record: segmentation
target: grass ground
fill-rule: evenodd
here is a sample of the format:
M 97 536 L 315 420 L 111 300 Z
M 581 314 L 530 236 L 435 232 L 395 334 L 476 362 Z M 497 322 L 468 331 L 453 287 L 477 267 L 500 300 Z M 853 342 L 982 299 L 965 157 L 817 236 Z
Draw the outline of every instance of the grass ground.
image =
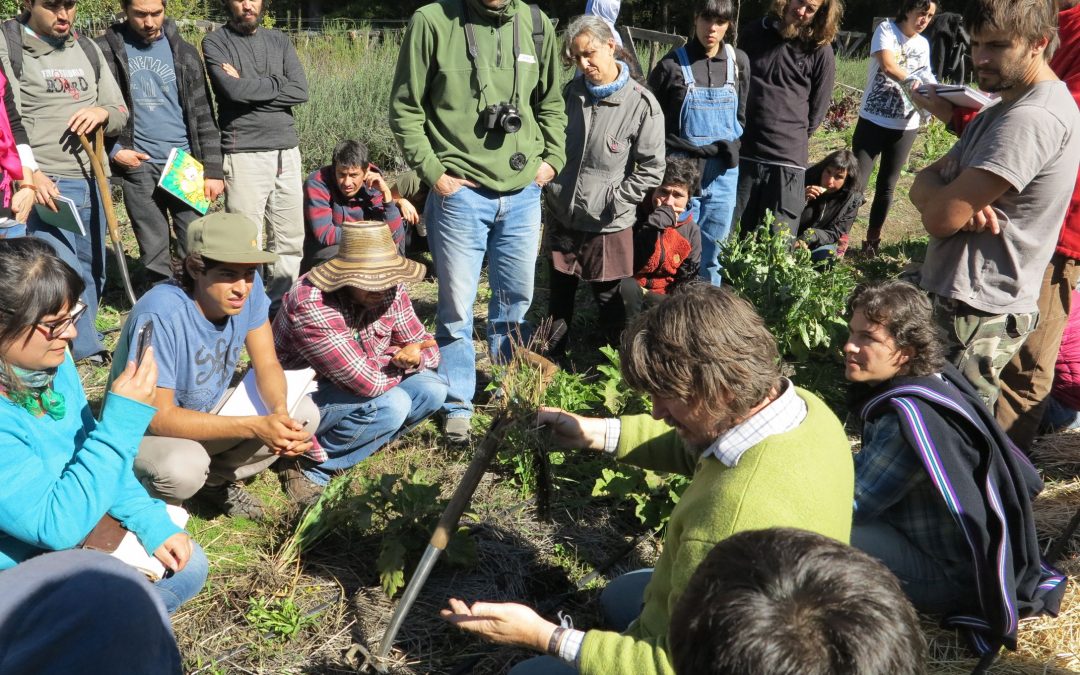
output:
M 280 551 L 295 531 L 301 516 L 288 506 L 271 472 L 257 477 L 249 487 L 268 505 L 269 522 L 192 518 L 189 528 L 208 553 L 212 571 L 206 589 L 173 618 L 188 673 L 352 673 L 363 666 L 367 652 L 377 646 L 395 603 L 384 594 L 377 569 L 386 556 L 387 532 L 404 520 L 388 513 L 371 517 L 370 506 L 405 509 L 402 485 L 434 485 L 425 494 L 429 514 L 434 492 L 446 498 L 462 475 L 470 453 L 444 447 L 430 421 L 362 464 L 350 477 L 349 497 L 333 511 L 325 538 L 290 564 L 281 564 Z M 558 609 L 572 615 L 578 628 L 596 626 L 595 598 L 606 581 L 626 571 L 653 563 L 662 543 L 635 515 L 633 498 L 593 497 L 594 481 L 611 463 L 583 453 L 555 454 L 550 519 L 539 517 L 533 484 L 536 452 L 544 440 L 520 428 L 483 479 L 463 522 L 475 546 L 475 563 L 458 568 L 440 562 L 424 588 L 396 643 L 394 667 L 399 673 L 499 673 L 524 655 L 517 650 L 488 646 L 444 624 L 436 616 L 448 596 L 527 602 L 551 618 Z M 1072 584 L 1060 617 L 1034 620 L 1021 625 L 1019 651 L 1006 655 L 991 672 L 1029 675 L 1080 671 L 1080 594 Z M 1036 506 L 1041 539 L 1049 541 L 1062 529 L 1080 500 L 1080 435 L 1062 435 L 1043 440 L 1037 447 L 1048 475 L 1047 487 Z M 892 275 L 922 255 L 925 245 L 920 224 L 906 197 L 913 175 L 904 173 L 885 232 L 887 245 L 878 259 L 857 262 L 861 273 L 872 278 Z M 548 398 L 573 407 L 600 408 L 588 383 L 603 378 L 596 368 L 605 361 L 596 350 L 595 314 L 583 292 L 572 333 L 573 363 L 583 377 L 561 379 Z M 933 673 L 968 673 L 974 666 L 957 637 L 926 620 Z M 844 416 L 839 360 L 824 359 L 794 366 L 796 381 L 822 394 Z M 110 286 L 99 319 L 99 328 L 115 332 L 129 308 L 117 287 Z M 850 142 L 851 128 L 815 135 L 812 148 L 813 160 Z M 912 156 L 913 169 L 941 153 L 937 131 L 921 134 Z M 436 286 L 423 281 L 409 288 L 423 317 L 433 316 Z M 405 476 L 396 497 L 379 502 L 369 480 L 387 476 Z M 92 400 L 101 400 L 106 372 L 85 367 L 80 371 Z M 861 88 L 866 64 L 842 66 L 841 80 Z M 546 307 L 545 266 L 539 265 L 534 317 Z M 1067 549 L 1063 570 L 1080 576 L 1080 550 L 1075 542 Z M 318 122 L 318 110 L 305 123 L 322 136 L 337 138 L 341 132 Z M 475 310 L 481 328 L 490 291 L 483 283 Z M 419 517 L 408 527 L 428 533 L 435 518 Z M 138 274 L 137 248 L 126 227 L 132 268 Z M 866 221 L 860 218 L 851 239 L 860 242 Z M 478 424 L 482 426 L 492 409 L 482 401 Z M 416 557 L 407 554 L 405 568 L 410 574 Z M 314 90 L 330 79 L 311 78 Z M 649 503 L 666 503 L 666 496 L 654 496 Z M 331 92 L 312 93 L 328 101 Z

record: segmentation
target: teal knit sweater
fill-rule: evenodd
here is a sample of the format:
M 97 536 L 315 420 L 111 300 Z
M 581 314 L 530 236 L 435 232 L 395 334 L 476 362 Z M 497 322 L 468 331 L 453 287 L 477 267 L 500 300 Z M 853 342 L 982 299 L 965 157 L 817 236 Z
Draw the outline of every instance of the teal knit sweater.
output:
M 69 356 L 59 368 L 53 388 L 65 397 L 68 412 L 62 420 L 34 416 L 0 396 L 0 474 L 6 478 L 0 482 L 0 569 L 5 569 L 43 551 L 70 549 L 83 539 L 107 511 L 134 533 L 149 555 L 169 537 L 181 530 L 171 521 L 161 501 L 151 498 L 135 477 L 131 467 L 145 430 L 156 409 L 112 393 L 107 394 L 101 422 L 97 422 L 92 416 L 75 367 Z

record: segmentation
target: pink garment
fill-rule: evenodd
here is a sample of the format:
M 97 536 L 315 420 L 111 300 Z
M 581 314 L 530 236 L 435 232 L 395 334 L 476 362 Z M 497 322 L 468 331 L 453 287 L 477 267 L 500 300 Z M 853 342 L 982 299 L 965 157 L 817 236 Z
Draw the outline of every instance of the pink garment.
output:
M 1080 105 L 1080 4 L 1059 13 L 1059 32 L 1060 44 L 1049 64 L 1056 75 L 1065 82 L 1078 105 Z M 1056 250 L 1071 258 L 1080 259 L 1080 175 L 1078 175 L 1070 203 L 1064 219 L 1063 226 Z
M 1063 333 L 1059 354 L 1055 367 L 1055 376 L 1051 394 L 1062 403 L 1075 410 L 1080 410 L 1080 303 L 1080 291 L 1073 290 L 1072 295 L 1072 309 L 1065 329 Z
M 14 181 L 23 179 L 23 173 L 22 164 L 18 154 L 5 105 L 0 105 L 0 169 L 3 173 L 0 179 L 0 191 L 3 206 L 9 206 L 12 194 L 12 185 Z M 2 99 L 7 86 L 7 81 L 2 69 L 0 69 L 0 99 Z

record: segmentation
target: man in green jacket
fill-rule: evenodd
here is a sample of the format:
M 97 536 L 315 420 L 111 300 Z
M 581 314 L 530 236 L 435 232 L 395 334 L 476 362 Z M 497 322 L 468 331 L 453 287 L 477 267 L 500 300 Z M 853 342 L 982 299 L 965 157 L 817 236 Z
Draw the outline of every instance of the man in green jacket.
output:
M 565 164 L 564 142 L 566 119 L 560 87 L 557 43 L 551 23 L 543 13 L 520 0 L 442 0 L 423 6 L 414 14 L 405 35 L 396 70 L 390 104 L 390 126 L 410 166 L 432 189 L 424 213 L 439 285 L 435 335 L 442 355 L 441 371 L 449 381 L 449 397 L 445 408 L 447 440 L 458 443 L 468 442 L 473 396 L 476 384 L 472 310 L 486 253 L 491 291 L 488 319 L 488 346 L 496 363 L 509 356 L 511 336 L 521 338 L 523 318 L 531 303 L 540 227 L 540 191 Z
M 621 351 L 623 378 L 633 388 L 651 394 L 653 415 L 625 416 L 619 419 L 586 418 L 556 409 L 542 409 L 537 420 L 551 430 L 557 445 L 601 451 L 620 461 L 657 471 L 682 473 L 693 478 L 671 514 L 661 555 L 654 569 L 634 571 L 611 582 L 600 598 L 608 630 L 579 631 L 555 625 L 525 606 L 505 603 L 465 603 L 454 598 L 442 613 L 447 620 L 497 642 L 532 648 L 549 654 L 515 666 L 513 675 L 580 673 L 587 675 L 642 675 L 674 673 L 667 641 L 670 613 L 696 568 L 716 543 L 740 531 L 786 526 L 812 531 L 846 543 L 850 536 L 854 482 L 850 446 L 840 422 L 820 399 L 779 375 L 775 340 L 751 305 L 724 288 L 701 284 L 686 289 L 643 315 L 624 333 Z

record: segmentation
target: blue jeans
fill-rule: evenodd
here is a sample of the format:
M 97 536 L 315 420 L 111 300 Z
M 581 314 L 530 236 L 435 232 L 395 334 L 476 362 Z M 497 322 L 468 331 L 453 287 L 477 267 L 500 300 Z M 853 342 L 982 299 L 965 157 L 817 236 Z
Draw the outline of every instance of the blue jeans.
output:
M 851 545 L 880 560 L 898 579 L 913 605 L 920 611 L 931 614 L 946 614 L 971 608 L 971 603 L 979 603 L 974 581 L 974 562 L 965 575 L 947 570 L 943 561 L 930 557 L 915 547 L 903 533 L 891 525 L 879 520 L 853 524 L 851 535 Z
M 0 673 L 83 673 L 87 675 L 122 673 L 133 675 L 181 675 L 181 663 L 171 625 L 160 601 L 143 575 L 119 560 L 97 551 L 75 549 L 38 555 L 0 573 L 0 651 Z
M 192 539 L 193 550 L 188 562 L 180 572 L 174 574 L 170 577 L 159 580 L 154 585 L 170 615 L 175 613 L 183 603 L 197 595 L 204 585 L 208 574 L 208 560 L 201 546 Z
M 32 210 L 26 227 L 30 234 L 49 243 L 61 259 L 79 273 L 85 285 L 81 298 L 87 306 L 87 310 L 76 324 L 78 334 L 72 345 L 73 359 L 79 360 L 106 350 L 101 335 L 97 330 L 95 324 L 100 298 L 104 290 L 106 276 L 105 214 L 98 190 L 92 179 L 60 178 L 53 176 L 53 180 L 62 195 L 74 201 L 88 236 L 83 236 L 45 224 Z
M 315 435 L 328 455 L 327 460 L 304 471 L 305 475 L 317 485 L 326 485 L 334 474 L 351 468 L 437 411 L 446 399 L 447 386 L 439 374 L 428 369 L 406 377 L 396 386 L 377 397 L 362 397 L 343 390 L 323 379 L 312 397 L 322 416 Z
M 606 629 L 623 633 L 640 614 L 643 603 L 643 592 L 651 579 L 653 568 L 646 568 L 624 574 L 610 582 L 601 593 L 600 603 Z M 546 655 L 531 658 L 517 664 L 509 671 L 509 675 L 573 675 L 578 670 L 560 659 Z
M 1080 412 L 1074 410 L 1060 401 L 1051 394 L 1047 399 L 1048 402 L 1044 410 L 1041 430 L 1044 434 L 1080 428 Z
M 720 246 L 729 236 L 732 226 L 739 170 L 737 166 L 732 168 L 725 168 L 719 160 L 709 158 L 706 162 L 702 182 L 702 195 L 692 201 L 692 210 L 694 219 L 701 227 L 701 264 L 699 272 L 700 276 L 710 283 L 717 286 L 721 284 L 721 267 L 719 261 Z
M 0 223 L 0 239 L 15 238 L 25 236 L 26 232 L 26 225 L 22 223 L 19 223 L 12 219 Z
M 491 293 L 488 309 L 487 341 L 493 363 L 504 363 L 510 358 L 514 339 L 523 340 L 522 323 L 532 300 L 535 267 L 538 254 L 541 213 L 539 186 L 535 182 L 516 192 L 500 193 L 481 187 L 463 187 L 446 198 L 431 190 L 425 209 L 425 220 L 439 284 L 435 334 L 442 356 L 440 369 L 449 385 L 445 409 L 449 417 L 470 417 L 476 382 L 473 336 L 473 309 L 485 253 L 488 257 L 488 276 Z

